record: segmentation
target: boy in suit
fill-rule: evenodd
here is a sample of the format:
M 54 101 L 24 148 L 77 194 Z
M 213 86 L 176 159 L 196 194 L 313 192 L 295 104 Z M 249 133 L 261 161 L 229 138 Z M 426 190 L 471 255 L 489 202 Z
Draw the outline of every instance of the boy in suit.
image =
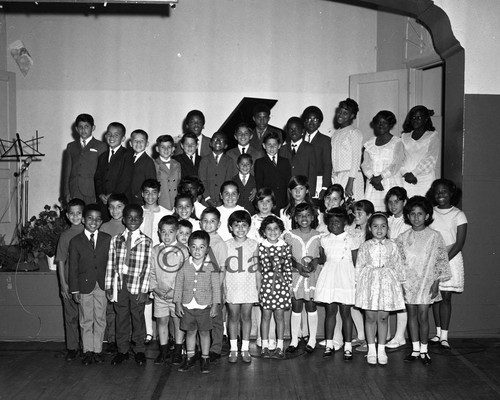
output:
M 274 132 L 270 132 L 265 136 L 263 145 L 266 155 L 255 161 L 254 167 L 257 190 L 263 187 L 268 187 L 274 191 L 276 202 L 276 206 L 273 212 L 278 215 L 281 208 L 283 208 L 288 204 L 287 193 L 287 186 L 292 175 L 290 163 L 288 159 L 277 155 L 281 145 L 280 136 Z
M 100 363 L 104 362 L 102 347 L 106 323 L 106 310 L 107 304 L 104 286 L 111 236 L 98 230 L 102 223 L 100 207 L 96 204 L 86 205 L 83 214 L 83 222 L 85 229 L 70 241 L 69 250 L 69 276 L 70 288 L 74 301 L 79 304 L 79 316 L 84 355 L 82 361 L 85 366 L 93 362 Z
M 263 104 L 257 104 L 253 110 L 253 120 L 255 124 L 255 131 L 253 136 L 251 140 L 251 144 L 256 148 L 260 149 L 263 145 L 263 140 L 266 135 L 271 132 L 277 133 L 279 137 L 280 143 L 284 143 L 285 139 L 284 132 L 280 129 L 274 126 L 269 125 L 270 115 L 270 109 L 267 105 Z
M 311 190 L 313 197 L 318 197 L 322 198 L 323 193 L 332 183 L 332 163 L 331 138 L 319 132 L 319 128 L 323 120 L 323 115 L 320 109 L 315 106 L 308 106 L 301 115 L 305 125 L 306 133 L 304 140 L 312 145 L 314 149 L 317 170 L 316 189 L 316 194 Z
M 280 155 L 289 159 L 292 171 L 292 176 L 302 175 L 308 178 L 310 193 L 316 193 L 316 187 L 317 171 L 314 148 L 311 144 L 304 141 L 305 128 L 302 120 L 298 117 L 292 117 L 287 121 L 286 129 L 290 142 L 281 147 L 280 151 Z
M 159 156 L 154 162 L 155 164 L 157 179 L 160 183 L 162 190 L 161 195 L 159 199 L 158 204 L 170 211 L 172 211 L 174 207 L 174 201 L 177 194 L 177 188 L 181 178 L 181 167 L 178 161 L 172 158 L 172 156 L 174 149 L 174 141 L 171 135 L 162 135 L 157 138 L 156 145 Z
M 198 137 L 193 133 L 185 133 L 179 143 L 183 151 L 181 154 L 176 154 L 173 158 L 178 161 L 181 166 L 181 178 L 184 179 L 185 177 L 194 176 L 198 177 L 199 166 L 201 161 L 201 157 L 197 154 L 198 142 Z
M 69 287 L 69 244 L 72 238 L 81 233 L 84 229 L 82 222 L 82 217 L 85 204 L 81 199 L 73 199 L 68 202 L 66 216 L 72 225 L 60 235 L 57 247 L 55 261 L 57 264 L 60 287 L 60 294 L 62 299 L 63 305 L 66 345 L 67 348 L 66 361 L 73 361 L 77 356 L 80 345 L 78 304 L 73 299 Z
M 94 181 L 94 177 L 98 162 L 98 157 L 107 150 L 107 145 L 91 136 L 95 129 L 94 120 L 92 116 L 88 114 L 81 114 L 77 116 L 75 123 L 75 128 L 81 140 L 72 142 L 68 144 L 64 155 L 64 160 L 63 195 L 66 202 L 76 198 L 82 199 L 87 204 L 96 203 L 96 197 Z
M 112 360 L 112 365 L 118 365 L 129 358 L 130 339 L 134 342 L 135 360 L 138 365 L 146 364 L 145 347 L 144 340 L 146 333 L 144 314 L 145 303 L 148 296 L 151 260 L 152 240 L 138 230 L 143 220 L 143 210 L 141 206 L 136 204 L 128 204 L 123 211 L 123 219 L 126 229 L 122 234 L 112 237 L 107 265 L 105 286 L 108 298 L 115 303 L 116 321 L 116 336 L 118 352 Z
M 201 133 L 204 128 L 205 122 L 205 116 L 201 111 L 197 110 L 191 110 L 187 115 L 185 119 L 184 128 L 184 133 L 194 133 L 198 140 L 197 154 L 202 157 L 206 156 L 211 152 L 209 144 L 211 139 Z M 182 149 L 178 145 L 175 151 L 175 155 L 182 154 Z
M 199 171 L 199 177 L 205 188 L 205 201 L 208 206 L 217 207 L 222 203 L 219 194 L 222 183 L 232 178 L 237 172 L 235 162 L 224 153 L 224 152 L 227 147 L 227 142 L 223 132 L 216 132 L 212 137 L 210 143 L 212 153 L 202 158 Z
M 174 292 L 174 301 L 177 315 L 181 318 L 181 329 L 187 331 L 186 336 L 187 357 L 178 370 L 182 372 L 187 371 L 195 365 L 196 360 L 195 356 L 196 334 L 200 334 L 201 356 L 201 373 L 208 373 L 210 362 L 209 356 L 210 340 L 210 331 L 212 327 L 212 320 L 217 314 L 221 298 L 219 272 L 212 262 L 207 262 L 207 257 L 210 241 L 208 233 L 201 231 L 194 231 L 189 238 L 188 245 L 191 256 L 185 262 L 183 266 L 177 273 Z
M 252 155 L 246 153 L 240 155 L 237 159 L 237 167 L 240 172 L 231 179 L 238 185 L 240 195 L 237 202 L 237 205 L 241 206 L 247 210 L 252 216 L 256 211 L 253 205 L 253 199 L 255 198 L 256 190 L 256 184 L 255 177 L 251 173 L 253 165 Z
M 128 194 L 133 171 L 133 153 L 123 146 L 126 130 L 124 125 L 118 122 L 112 122 L 108 127 L 105 136 L 109 149 L 99 156 L 96 173 L 94 178 L 95 184 L 96 194 L 98 198 L 98 202 L 101 206 L 103 220 L 107 221 L 110 219 L 107 207 L 108 198 L 113 193 L 121 193 Z
M 144 130 L 138 129 L 132 132 L 130 141 L 134 153 L 133 157 L 134 159 L 132 177 L 130 185 L 130 190 L 128 196 L 130 203 L 143 204 L 143 200 L 141 186 L 144 181 L 148 179 L 156 179 L 156 170 L 155 165 L 150 156 L 146 153 L 146 149 L 149 144 L 148 141 L 148 135 Z
M 235 148 L 228 150 L 226 154 L 231 158 L 237 163 L 238 157 L 242 154 L 248 154 L 252 156 L 253 160 L 255 160 L 263 156 L 262 147 L 255 147 L 250 142 L 253 137 L 254 133 L 253 131 L 247 123 L 239 123 L 236 128 L 234 136 L 238 144 Z M 253 165 L 252 167 L 252 174 L 253 172 Z

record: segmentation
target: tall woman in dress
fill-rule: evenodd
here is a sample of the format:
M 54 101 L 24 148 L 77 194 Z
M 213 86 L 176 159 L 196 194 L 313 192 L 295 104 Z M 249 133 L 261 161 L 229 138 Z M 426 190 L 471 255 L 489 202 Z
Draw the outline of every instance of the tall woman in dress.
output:
M 401 138 L 404 148 L 404 161 L 401 171 L 404 181 L 404 185 L 409 197 L 416 195 L 425 196 L 435 178 L 435 172 L 441 144 L 438 133 L 436 132 L 431 119 L 435 111 L 427 109 L 424 105 L 419 105 L 412 108 L 409 112 L 403 124 L 403 131 Z
M 384 110 L 378 112 L 372 120 L 370 125 L 374 131 L 375 137 L 367 141 L 364 146 L 365 150 L 364 155 L 364 159 L 361 167 L 368 181 L 365 192 L 365 198 L 373 203 L 376 211 L 385 211 L 385 196 L 388 190 L 395 186 L 402 186 L 403 182 L 400 173 L 404 155 L 403 145 L 400 139 L 392 135 L 390 131 L 396 123 L 396 116 L 390 111 Z
M 353 127 L 352 124 L 356 117 L 359 110 L 359 105 L 353 100 L 349 98 L 340 102 L 336 110 L 334 121 L 334 126 L 335 130 L 332 136 L 332 184 L 338 183 L 345 188 L 345 197 L 352 197 L 356 200 L 360 200 L 364 198 L 364 183 L 360 168 L 363 143 L 363 136 L 360 130 Z

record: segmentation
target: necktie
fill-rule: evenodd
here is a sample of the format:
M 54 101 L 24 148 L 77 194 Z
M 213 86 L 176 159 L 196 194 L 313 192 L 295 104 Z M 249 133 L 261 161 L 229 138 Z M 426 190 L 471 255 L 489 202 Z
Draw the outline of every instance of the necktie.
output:
M 134 154 L 134 164 L 136 162 L 138 158 L 137 159 L 137 154 Z
M 81 143 L 82 149 L 85 148 L 86 144 L 86 141 L 83 139 Z
M 215 161 L 216 163 L 217 166 L 219 162 L 219 159 L 220 155 L 216 155 Z
M 242 182 L 245 187 L 247 181 L 247 177 L 245 174 L 242 178 Z
M 246 151 L 245 147 L 243 147 L 241 153 L 244 154 L 246 153 Z
M 110 153 L 110 157 L 108 161 L 110 161 L 114 155 L 115 150 L 113 148 Z
M 308 142 L 310 143 L 311 141 L 311 134 L 309 133 L 308 132 L 307 141 Z
M 170 161 L 166 162 L 165 161 L 165 165 L 169 170 L 170 166 Z
M 132 232 L 129 231 L 127 236 L 126 243 L 126 255 L 124 263 L 125 265 L 129 266 L 131 252 L 132 238 Z
M 194 166 L 195 165 L 194 156 L 192 155 L 190 156 L 191 162 Z
M 94 250 L 95 248 L 95 246 L 94 233 L 91 233 L 90 236 L 90 243 L 92 246 Z
M 272 158 L 272 162 L 274 166 L 277 166 L 276 157 L 277 156 L 273 156 Z
M 295 156 L 296 154 L 296 145 L 292 145 L 292 156 Z

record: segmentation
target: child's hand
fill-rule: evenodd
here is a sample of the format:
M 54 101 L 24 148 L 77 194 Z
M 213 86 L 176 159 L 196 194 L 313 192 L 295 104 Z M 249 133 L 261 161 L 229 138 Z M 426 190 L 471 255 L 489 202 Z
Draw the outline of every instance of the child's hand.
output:
M 99 197 L 99 199 L 104 203 L 102 204 L 107 204 L 108 198 L 109 197 L 104 194 L 100 194 Z
M 213 318 L 218 315 L 218 309 L 217 304 L 213 304 L 211 307 L 210 312 L 210 317 Z
M 416 184 L 418 181 L 416 177 L 415 177 L 413 173 L 409 172 L 403 175 L 403 176 L 406 182 L 412 184 Z
M 72 296 L 75 303 L 80 303 L 81 298 L 81 294 L 79 293 L 73 293 Z
M 140 304 L 142 304 L 146 302 L 148 295 L 147 293 L 139 293 L 136 298 L 136 301 Z
M 175 312 L 178 317 L 181 318 L 184 316 L 184 312 L 183 307 L 181 303 L 176 303 L 175 306 Z
M 211 199 L 207 199 L 209 200 L 206 200 L 207 205 L 211 207 L 217 207 L 217 205 L 215 201 Z
M 66 283 L 66 282 L 61 281 L 61 288 L 60 293 L 63 299 L 67 299 L 68 300 L 72 298 L 72 296 L 69 292 L 69 287 Z
M 431 300 L 432 299 L 436 298 L 439 292 L 439 280 L 436 280 L 431 287 L 429 291 L 429 292 L 431 296 Z
M 255 187 L 253 190 L 252 188 L 252 190 L 249 197 L 249 201 L 253 202 L 254 199 L 257 191 Z

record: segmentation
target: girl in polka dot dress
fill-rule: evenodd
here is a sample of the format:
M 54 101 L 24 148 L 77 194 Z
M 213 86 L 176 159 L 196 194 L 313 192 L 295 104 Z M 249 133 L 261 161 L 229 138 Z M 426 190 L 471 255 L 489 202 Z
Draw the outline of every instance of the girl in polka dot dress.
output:
M 273 215 L 266 217 L 263 221 L 259 230 L 260 235 L 265 239 L 259 246 L 259 256 L 261 268 L 261 286 L 259 296 L 261 306 L 263 310 L 262 315 L 261 329 L 262 345 L 262 358 L 272 358 L 285 359 L 285 354 L 283 350 L 284 326 L 284 311 L 291 307 L 292 262 L 291 247 L 286 243 L 280 237 L 284 229 L 284 224 L 280 219 Z M 277 346 L 273 356 L 269 350 L 269 324 L 273 313 L 276 321 L 277 331 Z

